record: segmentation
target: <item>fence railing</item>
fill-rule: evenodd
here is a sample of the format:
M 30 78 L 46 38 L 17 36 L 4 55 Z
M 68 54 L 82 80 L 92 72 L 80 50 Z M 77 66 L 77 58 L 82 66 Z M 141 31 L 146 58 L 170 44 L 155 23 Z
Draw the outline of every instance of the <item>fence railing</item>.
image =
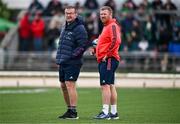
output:
M 121 58 L 118 69 L 118 72 L 164 72 L 179 73 L 180 71 L 180 54 L 179 56 L 171 54 L 165 53 L 158 53 L 151 51 L 142 52 L 140 51 L 136 51 L 132 52 L 120 52 Z M 0 70 L 18 70 L 43 71 L 54 71 L 58 69 L 58 67 L 55 62 L 55 60 L 56 52 L 16 52 L 18 53 L 12 52 L 7 52 L 3 51 L 5 52 L 0 52 L 1 61 L 0 62 Z M 88 52 L 89 51 L 87 51 L 84 56 L 84 63 L 82 69 L 82 71 L 87 72 L 98 72 L 97 67 L 98 65 L 95 56 L 90 56 Z

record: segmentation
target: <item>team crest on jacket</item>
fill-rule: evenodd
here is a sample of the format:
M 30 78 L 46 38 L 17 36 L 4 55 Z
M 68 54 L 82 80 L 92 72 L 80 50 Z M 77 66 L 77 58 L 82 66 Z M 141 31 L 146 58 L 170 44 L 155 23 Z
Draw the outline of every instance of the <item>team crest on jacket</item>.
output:
M 73 33 L 72 32 L 68 32 L 68 35 L 72 35 Z

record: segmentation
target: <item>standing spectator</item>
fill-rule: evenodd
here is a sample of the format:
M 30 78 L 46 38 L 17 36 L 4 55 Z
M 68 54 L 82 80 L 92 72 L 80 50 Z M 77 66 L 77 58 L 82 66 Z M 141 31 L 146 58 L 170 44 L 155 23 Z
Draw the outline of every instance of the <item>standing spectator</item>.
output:
M 91 10 L 97 10 L 99 7 L 99 5 L 97 1 L 95 0 L 86 0 L 84 5 L 86 9 L 93 11 Z
M 45 23 L 43 19 L 41 17 L 41 13 L 37 12 L 35 15 L 35 17 L 33 21 L 32 20 L 32 25 L 31 27 L 33 35 L 33 42 L 34 50 L 37 51 L 42 51 L 43 42 L 43 38 L 45 27 Z
M 143 10 L 144 8 L 146 12 L 147 12 L 152 9 L 152 5 L 149 1 L 148 3 L 148 0 L 144 0 L 140 3 L 139 7 L 143 7 Z
M 140 24 L 138 20 L 133 20 L 132 30 L 131 31 L 131 35 L 133 39 L 133 43 L 134 42 L 138 43 L 141 39 L 142 35 L 141 36 L 142 32 L 141 34 L 142 30 Z
M 107 6 L 103 6 L 100 10 L 100 18 L 102 22 L 104 25 L 103 30 L 98 39 L 97 48 L 96 46 L 96 55 L 98 63 L 98 67 L 100 75 L 100 82 L 102 94 L 102 102 L 103 106 L 102 111 L 94 118 L 97 119 L 117 119 L 119 118 L 117 110 L 117 94 L 116 89 L 114 84 L 115 76 L 115 72 L 118 66 L 120 58 L 118 52 L 121 41 L 120 27 L 118 25 L 117 20 L 112 17 L 112 13 L 113 13 L 111 8 Z M 109 105 L 111 108 L 110 114 L 109 111 Z M 95 51 L 91 51 L 94 52 L 95 52 Z
M 77 1 L 75 4 L 76 9 L 77 8 L 79 15 L 83 16 L 83 17 L 87 14 L 84 12 L 84 8 L 85 7 L 81 6 L 80 1 Z
M 152 2 L 152 6 L 153 10 L 157 11 L 161 11 L 163 8 L 163 4 L 161 0 L 155 0 Z M 163 25 L 163 18 L 162 14 L 156 13 L 155 14 L 155 18 L 157 22 L 157 25 L 158 27 Z
M 51 51 L 56 49 L 55 42 L 55 40 L 59 37 L 61 29 L 62 29 L 62 26 L 64 22 L 64 16 L 60 13 L 62 12 L 56 12 L 55 14 L 50 21 L 48 28 L 47 36 L 48 42 L 48 50 Z
M 44 15 L 48 16 L 52 16 L 57 12 L 63 12 L 62 3 L 60 1 L 56 0 L 51 0 L 48 4 L 46 9 L 45 10 Z
M 131 34 L 131 31 L 133 26 L 133 22 L 135 19 L 132 14 L 126 14 L 128 15 L 124 15 L 124 17 L 122 21 L 121 22 L 123 34 L 125 39 L 126 39 L 127 36 Z
M 136 17 L 135 18 L 139 20 L 145 20 L 146 16 L 151 12 L 152 8 L 151 3 L 148 2 L 148 0 L 144 0 L 139 4 L 138 9 L 136 15 Z
M 98 31 L 98 21 L 97 23 L 98 19 L 98 17 L 96 13 L 97 12 L 92 12 L 94 13 L 88 13 L 86 17 L 86 24 L 85 24 L 88 34 L 89 40 L 91 40 L 95 39 Z
M 174 26 L 173 24 L 173 37 L 171 41 L 168 46 L 168 53 L 169 51 L 172 55 L 173 54 L 177 56 L 180 56 L 180 24 L 178 27 L 178 22 L 175 22 Z
M 41 3 L 37 0 L 33 0 L 29 7 L 28 6 L 28 11 L 30 14 L 34 16 L 35 13 L 38 12 L 43 12 L 44 10 L 44 8 Z
M 104 6 L 108 6 L 112 8 L 113 12 L 114 17 L 115 16 L 116 8 L 116 4 L 114 0 L 107 0 L 104 5 Z
M 22 51 L 28 51 L 29 49 L 28 47 L 32 45 L 30 45 L 31 43 L 31 24 L 29 20 L 29 14 L 27 11 L 20 21 L 19 26 L 19 42 L 20 40 L 19 45 L 19 50 Z
M 62 115 L 58 117 L 61 119 L 78 119 L 78 116 L 76 108 L 77 104 L 77 99 L 76 83 L 75 83 L 78 78 L 82 64 L 82 57 L 85 50 L 86 50 L 88 38 L 86 29 L 85 29 L 83 20 L 79 17 L 78 16 L 76 8 L 72 6 L 67 6 L 65 9 L 65 16 L 66 22 L 61 32 L 59 43 L 59 49 L 58 47 L 56 58 L 56 62 L 59 66 L 59 81 L 61 82 L 61 86 L 65 102 L 67 107 L 67 111 Z
M 156 31 L 156 27 L 155 23 L 152 18 L 152 16 L 148 16 L 147 15 L 146 20 L 143 25 L 143 35 L 145 38 L 146 39 L 147 39 L 150 45 L 150 48 L 153 49 L 155 48 L 157 43 L 156 42 L 157 38 L 156 37 L 156 33 L 155 35 Z
M 161 26 L 160 33 L 158 44 L 158 50 L 161 52 L 167 52 L 168 50 L 168 45 L 171 40 L 172 40 L 172 36 L 171 31 L 166 28 L 162 27 Z
M 155 10 L 162 10 L 163 6 L 163 4 L 161 0 L 154 0 L 152 3 L 152 8 Z
M 168 29 L 168 30 L 172 30 L 172 22 L 171 24 L 172 16 L 175 14 L 170 14 L 168 13 L 163 15 L 164 19 L 165 25 Z M 166 12 L 170 11 L 177 10 L 177 8 L 174 3 L 171 2 L 171 0 L 167 0 L 163 7 L 163 11 L 164 10 L 168 11 Z
M 127 0 L 123 3 L 123 7 L 122 10 L 129 11 L 135 10 L 137 8 L 135 2 L 134 4 L 133 0 Z
M 163 7 L 165 10 L 177 10 L 177 8 L 175 4 L 170 0 L 166 0 L 166 2 Z

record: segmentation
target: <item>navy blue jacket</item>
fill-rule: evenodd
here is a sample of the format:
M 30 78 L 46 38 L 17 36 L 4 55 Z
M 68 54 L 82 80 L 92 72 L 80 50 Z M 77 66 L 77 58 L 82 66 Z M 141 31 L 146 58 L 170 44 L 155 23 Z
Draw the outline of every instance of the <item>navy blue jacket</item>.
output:
M 81 18 L 77 17 L 73 22 L 68 25 L 67 22 L 63 28 L 62 28 L 59 41 L 59 46 L 57 52 L 56 58 L 56 62 L 58 65 L 63 64 L 82 64 L 82 58 L 84 51 L 87 49 L 88 45 L 88 37 L 86 29 L 85 29 L 83 20 Z

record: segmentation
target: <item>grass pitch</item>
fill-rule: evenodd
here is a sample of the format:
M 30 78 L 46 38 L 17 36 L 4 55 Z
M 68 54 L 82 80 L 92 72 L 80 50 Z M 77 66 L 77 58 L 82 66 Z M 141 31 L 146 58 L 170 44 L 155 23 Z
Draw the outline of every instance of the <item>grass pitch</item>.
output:
M 78 114 L 80 118 L 77 120 L 61 120 L 56 118 L 60 115 L 65 112 L 66 108 L 63 99 L 62 95 L 59 89 L 55 88 L 41 88 L 39 93 L 39 89 L 33 88 L 0 88 L 0 123 L 60 123 L 64 124 L 66 123 L 71 124 L 78 123 L 90 123 L 94 124 L 105 123 L 158 123 L 180 123 L 180 89 L 143 89 L 137 88 L 118 88 L 118 111 L 120 115 L 120 120 L 96 120 L 92 118 L 101 111 L 101 94 L 100 89 L 96 88 L 78 88 L 79 99 L 78 102 Z M 33 93 L 31 92 L 33 89 Z

